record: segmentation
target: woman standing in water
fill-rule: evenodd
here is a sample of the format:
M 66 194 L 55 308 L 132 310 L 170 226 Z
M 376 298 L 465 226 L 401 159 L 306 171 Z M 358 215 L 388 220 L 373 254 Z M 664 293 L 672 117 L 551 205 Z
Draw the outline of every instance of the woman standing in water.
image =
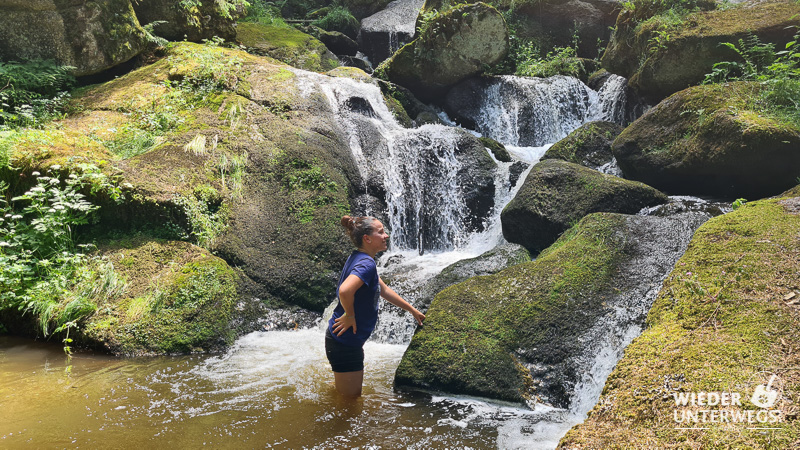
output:
M 337 292 L 338 303 L 329 322 L 325 340 L 326 354 L 334 372 L 336 390 L 341 394 L 348 397 L 357 397 L 361 395 L 363 377 L 364 359 L 363 345 L 375 328 L 378 316 L 378 298 L 382 297 L 391 303 L 411 313 L 415 320 L 421 325 L 425 316 L 384 283 L 378 275 L 375 259 L 376 254 L 387 249 L 388 236 L 381 221 L 369 216 L 357 217 L 344 216 L 340 221 L 356 248 L 346 262 L 338 283 Z

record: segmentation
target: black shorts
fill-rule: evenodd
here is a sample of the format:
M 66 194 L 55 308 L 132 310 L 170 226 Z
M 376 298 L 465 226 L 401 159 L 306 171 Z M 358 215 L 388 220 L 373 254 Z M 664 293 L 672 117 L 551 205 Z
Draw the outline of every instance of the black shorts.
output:
M 333 372 L 351 372 L 362 371 L 364 368 L 364 354 L 363 347 L 356 347 L 345 345 L 336 340 L 332 335 L 329 328 L 325 335 L 325 345 L 326 355 L 331 365 Z

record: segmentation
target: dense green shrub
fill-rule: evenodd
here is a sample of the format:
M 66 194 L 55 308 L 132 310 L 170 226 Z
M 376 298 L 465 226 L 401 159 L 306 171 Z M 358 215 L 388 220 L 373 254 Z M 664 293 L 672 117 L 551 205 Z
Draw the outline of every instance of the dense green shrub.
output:
M 328 9 L 327 14 L 311 23 L 327 31 L 337 31 L 342 33 L 351 37 L 355 37 L 358 33 L 360 25 L 358 20 L 352 15 L 348 9 L 341 6 L 335 6 Z
M 58 65 L 51 61 L 33 60 L 25 62 L 0 62 L 0 128 L 34 127 L 61 115 L 66 105 L 69 90 L 75 85 L 75 77 L 70 74 L 71 67 Z
M 87 200 L 82 191 L 92 188 L 103 189 L 117 198 L 120 193 L 95 166 L 83 165 L 78 172 L 60 180 L 60 166 L 53 166 L 49 177 L 33 172 L 37 184 L 22 195 L 9 199 L 8 185 L 0 181 L 0 309 L 16 309 L 33 315 L 39 326 L 38 332 L 44 336 L 76 326 L 78 321 L 95 311 L 99 300 L 122 291 L 124 283 L 115 273 L 112 265 L 103 260 L 86 255 L 89 246 L 77 244 L 76 228 L 89 222 L 92 213 L 99 208 Z
M 260 23 L 267 25 L 278 26 L 288 26 L 281 15 L 280 8 L 275 3 L 262 0 L 252 0 L 245 16 L 241 21 Z

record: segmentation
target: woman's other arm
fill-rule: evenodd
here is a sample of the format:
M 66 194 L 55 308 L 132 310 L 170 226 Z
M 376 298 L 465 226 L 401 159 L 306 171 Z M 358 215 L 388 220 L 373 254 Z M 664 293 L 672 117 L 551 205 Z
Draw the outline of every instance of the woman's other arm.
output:
M 425 319 L 425 315 L 416 309 L 393 290 L 380 278 L 381 296 L 389 302 L 411 313 L 420 326 Z

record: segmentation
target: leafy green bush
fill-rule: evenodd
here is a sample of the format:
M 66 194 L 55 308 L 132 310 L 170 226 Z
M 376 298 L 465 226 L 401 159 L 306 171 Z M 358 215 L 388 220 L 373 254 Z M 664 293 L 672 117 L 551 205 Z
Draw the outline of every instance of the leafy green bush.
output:
M 35 172 L 36 185 L 22 195 L 8 200 L 8 185 L 0 182 L 0 279 L 0 309 L 15 309 L 33 314 L 39 325 L 39 330 L 44 336 L 76 326 L 77 321 L 95 311 L 97 301 L 105 296 L 117 294 L 124 289 L 124 282 L 118 277 L 108 262 L 86 255 L 87 245 L 78 245 L 75 234 L 78 226 L 89 223 L 91 214 L 99 208 L 89 202 L 81 192 L 93 186 L 105 185 L 110 186 L 112 197 L 120 195 L 118 189 L 110 185 L 104 175 L 94 166 L 84 165 L 78 174 L 71 174 L 63 180 L 58 177 L 61 166 L 53 166 L 49 177 Z
M 674 22 L 678 19 L 698 10 L 713 10 L 717 6 L 715 0 L 631 0 L 622 2 L 623 8 L 622 13 L 626 14 L 631 18 L 634 23 L 641 23 L 651 20 Z
M 575 47 L 556 47 L 547 53 L 544 57 L 540 57 L 538 48 L 530 42 L 522 45 L 517 57 L 516 75 L 520 76 L 541 77 L 545 78 L 556 75 L 567 75 L 577 77 L 584 69 L 582 61 L 577 58 L 577 53 Z
M 282 16 L 279 7 L 272 2 L 268 2 L 264 0 L 252 0 L 248 9 L 247 14 L 241 21 L 260 23 L 273 26 L 288 26 Z
M 335 6 L 330 8 L 326 14 L 319 19 L 315 20 L 312 24 L 328 31 L 337 31 L 354 38 L 358 33 L 360 27 L 359 22 L 350 12 L 347 8 L 340 6 Z
M 70 73 L 71 67 L 57 65 L 51 61 L 33 60 L 25 62 L 0 62 L 0 129 L 38 126 L 49 120 L 58 117 L 62 114 L 68 99 L 68 91 L 75 85 L 76 80 Z

